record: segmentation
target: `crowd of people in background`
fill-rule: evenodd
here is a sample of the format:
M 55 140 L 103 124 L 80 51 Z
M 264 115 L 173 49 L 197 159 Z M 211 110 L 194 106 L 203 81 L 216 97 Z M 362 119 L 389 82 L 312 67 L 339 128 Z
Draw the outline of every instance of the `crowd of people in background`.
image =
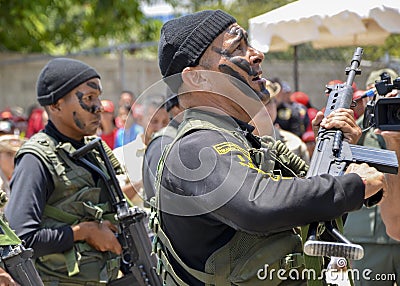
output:
M 313 106 L 309 95 L 301 91 L 293 91 L 290 84 L 286 81 L 276 77 L 269 80 L 279 88 L 273 92 L 272 104 L 274 105 L 273 111 L 269 110 L 269 118 L 265 118 L 265 114 L 259 114 L 255 119 L 262 127 L 262 121 L 273 120 L 275 132 L 267 131 L 272 135 L 288 144 L 292 151 L 298 149 L 297 153 L 308 162 L 312 156 L 315 145 L 315 138 L 311 123 L 319 110 Z M 103 139 L 112 150 L 136 140 L 137 136 L 143 134 L 148 123 L 144 118 L 144 110 L 142 104 L 137 103 L 135 94 L 128 90 L 122 90 L 116 103 L 109 99 L 102 99 L 103 112 L 101 114 L 101 124 L 96 134 Z M 22 140 L 28 139 L 43 129 L 47 122 L 48 116 L 44 108 L 36 104 L 32 104 L 25 112 L 22 107 L 6 107 L 0 113 L 0 135 L 14 135 Z M 355 119 L 362 119 L 368 98 L 359 99 L 365 93 L 367 89 L 358 89 L 357 85 L 353 82 L 353 99 L 355 103 L 353 107 Z M 326 85 L 327 87 L 344 83 L 340 80 L 331 80 Z M 390 75 L 395 76 L 394 70 Z
M 103 92 L 102 77 L 94 68 L 78 60 L 67 58 L 54 58 L 43 67 L 36 82 L 37 102 L 25 110 L 17 106 L 0 106 L 0 224 L 9 226 L 11 231 L 0 233 L 0 240 L 10 234 L 21 239 L 26 247 L 33 249 L 32 261 L 44 285 L 140 285 L 149 278 L 142 265 L 128 262 L 124 250 L 135 247 L 131 233 L 121 235 L 120 199 L 144 211 L 148 237 L 154 238 L 152 248 L 158 259 L 157 271 L 164 285 L 261 285 L 259 265 L 269 266 L 279 274 L 281 270 L 306 269 L 310 265 L 299 232 L 309 231 L 314 223 L 346 218 L 343 234 L 353 242 L 364 246 L 365 257 L 349 266 L 369 269 L 374 273 L 397 273 L 396 280 L 378 284 L 374 281 L 355 281 L 355 285 L 400 285 L 400 231 L 398 227 L 398 197 L 396 191 L 400 176 L 386 175 L 367 164 L 351 163 L 342 176 L 323 174 L 307 177 L 306 173 L 316 147 L 316 130 L 320 128 L 341 130 L 345 142 L 399 152 L 400 137 L 381 133 L 373 128 L 366 130 L 364 112 L 368 99 L 364 95 L 385 72 L 393 79 L 399 75 L 390 69 L 376 70 L 369 76 L 364 89 L 359 89 L 354 83 L 351 109 L 336 110 L 325 117 L 306 92 L 292 88 L 287 78 L 263 78 L 261 65 L 266 55 L 250 46 L 247 33 L 232 16 L 220 10 L 206 10 L 171 20 L 163 25 L 159 45 L 159 68 L 168 91 L 142 97 L 127 89 L 112 97 Z M 10 275 L 5 263 L 0 258 L 0 285 L 19 286 Z M 269 285 L 306 285 L 305 277 L 288 277 L 282 282 L 278 274 Z M 382 204 L 366 208 L 361 204 L 385 188 Z M 98 150 L 85 148 L 99 138 L 108 159 Z M 334 78 L 326 84 L 327 99 L 333 87 L 344 82 Z M 300 158 L 301 167 L 291 168 L 289 156 Z M 113 198 L 113 190 L 119 190 L 118 183 L 124 198 Z M 327 261 L 313 263 L 315 268 L 325 267 Z M 175 75 L 179 75 L 177 83 L 169 79 Z
M 142 174 L 143 165 L 148 166 L 142 159 L 152 136 L 161 129 L 167 126 L 170 120 L 165 109 L 162 113 L 156 110 L 156 105 L 165 106 L 159 102 L 167 100 L 162 96 L 155 99 L 154 104 L 148 103 L 144 104 L 136 102 L 137 98 L 133 92 L 128 90 L 124 90 L 119 93 L 119 98 L 116 104 L 111 100 L 104 97 L 101 101 L 103 109 L 101 113 L 101 123 L 96 133 L 115 153 L 120 162 L 126 169 L 130 168 L 131 179 L 126 174 L 123 178 L 119 177 L 121 186 L 125 186 L 126 195 L 137 204 L 142 206 L 143 185 Z M 286 144 L 290 150 L 302 158 L 306 163 L 310 162 L 315 146 L 316 140 L 311 124 L 319 110 L 313 106 L 309 95 L 301 91 L 293 91 L 288 82 L 277 77 L 270 80 L 270 87 L 271 101 L 255 117 L 251 123 L 258 125 L 253 134 L 261 136 L 272 136 Z M 19 147 L 25 141 L 44 128 L 48 120 L 48 115 L 44 108 L 36 104 L 31 104 L 25 116 L 22 107 L 6 107 L 0 114 L 0 157 L 2 168 L 8 171 L 0 171 L 3 188 L 9 196 L 9 182 L 14 165 L 11 163 Z M 359 89 L 353 84 L 354 115 L 360 124 L 363 118 L 363 114 L 368 98 L 358 100 L 367 90 Z M 124 153 L 128 149 L 122 149 L 125 145 L 132 149 L 138 159 L 131 162 L 124 162 Z M 339 80 L 332 80 L 327 83 L 327 87 L 343 83 Z M 9 163 L 4 162 L 4 151 L 11 155 Z M 8 148 L 4 142 L 14 142 Z M 155 167 L 152 175 L 154 180 Z M 165 107 L 168 109 L 168 102 Z M 394 71 L 391 75 L 395 75 Z
M 167 113 L 176 106 L 180 108 L 176 98 L 170 101 L 164 95 L 156 96 L 149 101 L 139 104 L 133 92 L 125 90 L 120 93 L 119 99 L 116 103 L 104 96 L 101 101 L 102 108 L 101 117 L 101 123 L 95 135 L 100 136 L 113 152 L 126 172 L 123 177 L 119 177 L 119 181 L 129 199 L 136 205 L 143 207 L 143 199 L 154 195 L 154 189 L 143 190 L 143 181 L 153 180 L 158 159 L 161 154 L 162 148 L 157 145 L 158 150 L 156 158 L 153 163 L 143 158 L 153 156 L 146 153 L 147 147 L 159 131 L 167 127 L 173 117 Z M 311 123 L 319 110 L 312 105 L 309 95 L 301 91 L 293 91 L 287 81 L 276 78 L 270 79 L 269 91 L 271 99 L 252 121 L 257 127 L 253 134 L 261 136 L 273 136 L 285 143 L 292 152 L 298 155 L 308 164 L 311 160 L 315 146 L 316 139 Z M 27 111 L 25 115 L 21 107 L 5 107 L 0 115 L 0 187 L 10 197 L 10 188 L 9 184 L 14 168 L 14 156 L 23 143 L 35 134 L 44 129 L 48 121 L 48 115 L 45 109 L 41 106 L 34 104 Z M 362 121 L 367 99 L 359 100 L 365 93 L 366 89 L 373 87 L 373 82 L 367 85 L 365 90 L 353 85 L 354 116 L 360 126 Z M 381 236 L 370 240 L 361 239 L 360 243 L 367 241 L 366 245 L 377 245 L 378 249 L 383 244 L 390 244 L 389 252 L 395 253 L 398 248 L 397 242 L 390 240 L 384 232 L 384 226 L 380 219 Z M 351 237 L 352 219 L 351 215 L 346 230 Z M 326 86 L 343 83 L 338 80 L 332 80 Z M 125 160 L 124 156 L 127 152 L 132 155 L 129 160 Z M 175 131 L 180 121 L 172 121 Z M 374 210 L 374 217 L 380 215 L 378 210 Z M 378 135 L 372 135 L 376 140 L 380 143 Z M 371 267 L 376 267 L 376 263 L 370 263 Z M 147 182 L 149 186 L 155 182 Z M 380 144 L 379 148 L 386 148 Z M 146 196 L 145 191 L 151 194 Z M 181 114 L 183 109 L 178 109 Z M 150 177 L 149 171 L 153 172 Z
M 289 134 L 292 139 L 294 134 L 294 140 L 300 139 L 301 145 L 305 144 L 307 151 L 306 158 L 311 158 L 315 144 L 315 138 L 311 123 L 319 110 L 313 106 L 309 95 L 301 91 L 293 91 L 289 83 L 277 77 L 269 80 L 273 83 L 279 86 L 279 90 L 273 94 L 273 103 L 277 107 L 272 114 L 274 127 L 282 133 Z M 96 135 L 100 136 L 112 150 L 135 140 L 137 136 L 144 133 L 147 123 L 143 121 L 143 114 L 144 112 L 142 104 L 135 102 L 136 98 L 133 91 L 125 90 L 120 93 L 118 102 L 116 104 L 110 99 L 102 99 L 103 112 L 101 114 L 101 125 L 98 130 Z M 0 114 L 0 135 L 7 134 L 12 134 L 22 139 L 29 139 L 33 135 L 43 129 L 47 122 L 48 118 L 47 114 L 43 107 L 33 103 L 25 112 L 22 107 L 7 107 L 2 110 Z M 358 89 L 354 82 L 353 87 L 354 92 L 353 99 L 356 103 L 353 107 L 355 119 L 363 118 L 363 114 L 368 98 L 361 100 L 358 99 L 365 93 L 366 89 Z M 343 83 L 341 80 L 331 80 L 326 86 L 330 86 Z M 283 139 L 279 135 L 277 138 Z

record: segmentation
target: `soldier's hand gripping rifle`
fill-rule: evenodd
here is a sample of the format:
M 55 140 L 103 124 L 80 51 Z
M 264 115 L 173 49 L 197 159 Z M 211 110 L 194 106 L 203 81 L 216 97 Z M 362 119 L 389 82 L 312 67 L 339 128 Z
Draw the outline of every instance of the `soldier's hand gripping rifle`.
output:
M 137 207 L 129 207 L 128 203 L 125 198 L 121 189 L 114 170 L 103 146 L 100 138 L 96 138 L 86 145 L 71 154 L 74 159 L 78 159 L 101 176 L 108 190 L 116 215 L 116 219 L 119 224 L 119 228 L 118 239 L 121 244 L 123 252 L 122 257 L 123 262 L 129 269 L 137 281 L 142 286 L 161 286 L 162 284 L 160 279 L 156 272 L 157 259 L 152 253 L 150 240 L 143 221 L 146 215 L 144 211 Z M 108 174 L 106 174 L 99 168 L 83 157 L 86 154 L 92 150 L 96 150 L 104 162 Z M 127 285 L 121 278 L 121 284 L 111 282 L 111 285 Z
M 348 165 L 353 162 L 360 163 L 366 163 L 380 171 L 386 173 L 397 174 L 398 168 L 396 153 L 392 151 L 353 145 L 343 140 L 343 133 L 339 130 L 327 130 L 321 127 L 319 130 L 315 149 L 311 160 L 309 169 L 306 177 L 310 177 L 322 174 L 330 174 L 335 176 L 339 176 L 343 175 Z M 307 255 L 314 256 L 329 256 L 344 257 L 349 259 L 358 260 L 363 257 L 363 248 L 359 245 L 352 243 L 340 233 L 333 222 L 324 222 L 326 229 L 337 242 L 319 241 L 317 231 L 320 222 L 312 223 L 309 228 L 308 239 L 304 245 L 304 251 Z M 362 73 L 358 68 L 360 64 L 363 50 L 360 46 L 356 49 L 351 62 L 351 66 L 346 68 L 347 79 L 345 84 L 337 84 L 331 87 L 325 113 L 325 117 L 335 110 L 342 108 L 351 108 L 353 92 L 352 84 L 356 74 Z M 371 206 L 380 200 L 383 194 L 382 190 L 364 202 L 365 206 Z
M 0 261 L 2 262 L 7 273 L 11 275 L 12 278 L 22 286 L 43 286 L 43 283 L 31 259 L 33 253 L 33 249 L 27 249 L 22 245 L 21 241 L 9 227 L 7 223 L 0 218 L 0 234 L 2 237 L 0 245 Z

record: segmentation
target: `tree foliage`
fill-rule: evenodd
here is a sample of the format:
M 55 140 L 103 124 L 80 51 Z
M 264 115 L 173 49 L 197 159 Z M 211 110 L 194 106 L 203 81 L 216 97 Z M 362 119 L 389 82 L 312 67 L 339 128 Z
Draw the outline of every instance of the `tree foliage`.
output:
M 87 49 L 103 47 L 125 43 L 137 43 L 158 40 L 162 22 L 150 19 L 146 19 L 140 9 L 140 1 L 156 4 L 160 0 L 22 0 L 14 1 L 0 0 L 0 51 L 13 51 L 31 53 L 61 54 L 78 52 Z M 222 9 L 233 15 L 244 28 L 248 29 L 248 19 L 290 3 L 295 0 L 206 0 L 202 1 L 192 0 L 164 0 L 173 6 L 188 11 L 193 12 L 205 9 Z M 391 35 L 386 41 L 384 45 L 364 47 L 364 54 L 368 56 L 368 60 L 377 60 L 387 54 L 394 57 L 400 57 L 400 35 Z M 315 58 L 317 53 L 319 57 L 325 55 L 337 58 L 342 54 L 347 57 L 349 48 L 314 50 L 309 44 L 303 44 L 302 49 L 302 59 Z M 291 47 L 287 52 L 271 53 L 268 56 L 283 59 L 291 59 L 293 52 Z M 151 52 L 156 54 L 154 47 Z
M 0 50 L 24 52 L 37 52 L 53 54 L 61 54 L 69 52 L 74 52 L 95 47 L 99 47 L 117 43 L 149 41 L 154 40 L 158 37 L 161 24 L 144 18 L 139 5 L 139 0 L 86 0 L 82 1 L 76 0 L 20 0 L 16 1 L 0 0 Z

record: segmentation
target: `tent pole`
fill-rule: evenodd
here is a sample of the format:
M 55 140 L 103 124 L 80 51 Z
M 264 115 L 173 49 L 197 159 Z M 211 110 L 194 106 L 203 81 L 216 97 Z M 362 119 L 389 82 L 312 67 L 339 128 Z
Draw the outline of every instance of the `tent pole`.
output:
M 294 59 L 293 66 L 294 84 L 294 91 L 299 91 L 299 83 L 298 66 L 298 45 L 294 45 Z

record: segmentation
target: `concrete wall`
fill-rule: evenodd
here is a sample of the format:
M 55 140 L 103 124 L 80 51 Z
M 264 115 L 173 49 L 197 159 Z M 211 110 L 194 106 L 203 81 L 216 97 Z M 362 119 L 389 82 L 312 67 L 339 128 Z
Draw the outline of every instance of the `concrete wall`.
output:
M 103 98 L 112 100 L 117 103 L 120 91 L 126 89 L 131 90 L 138 96 L 147 88 L 161 79 L 161 77 L 156 60 L 147 60 L 131 57 L 124 57 L 123 60 L 117 56 L 88 56 L 77 58 L 96 68 L 101 75 L 104 91 Z M 26 110 L 29 106 L 36 102 L 36 79 L 42 68 L 50 58 L 32 55 L 28 56 L 20 55 L 0 54 L 0 111 L 9 106 L 20 106 Z M 325 84 L 334 79 L 346 80 L 344 69 L 350 63 L 344 62 L 299 62 L 299 89 L 309 95 L 313 104 L 320 109 L 326 104 L 326 97 L 324 96 Z M 267 59 L 263 66 L 264 77 L 272 77 L 276 76 L 288 82 L 293 87 L 293 63 L 276 61 L 272 62 Z M 355 82 L 360 89 L 364 89 L 365 81 L 374 66 L 362 67 L 362 75 L 356 77 Z
M 81 60 L 92 66 L 98 71 L 102 78 L 103 94 L 102 98 L 111 100 L 117 103 L 121 90 L 132 90 L 137 96 L 148 87 L 162 78 L 158 68 L 157 62 L 153 61 L 134 58 L 124 58 L 123 63 L 119 57 L 94 57 L 77 57 L 76 59 Z M 9 106 L 20 106 L 26 109 L 32 104 L 36 102 L 36 80 L 42 68 L 50 59 L 45 57 L 35 57 L 34 60 L 10 55 L 0 55 L 0 111 Z

